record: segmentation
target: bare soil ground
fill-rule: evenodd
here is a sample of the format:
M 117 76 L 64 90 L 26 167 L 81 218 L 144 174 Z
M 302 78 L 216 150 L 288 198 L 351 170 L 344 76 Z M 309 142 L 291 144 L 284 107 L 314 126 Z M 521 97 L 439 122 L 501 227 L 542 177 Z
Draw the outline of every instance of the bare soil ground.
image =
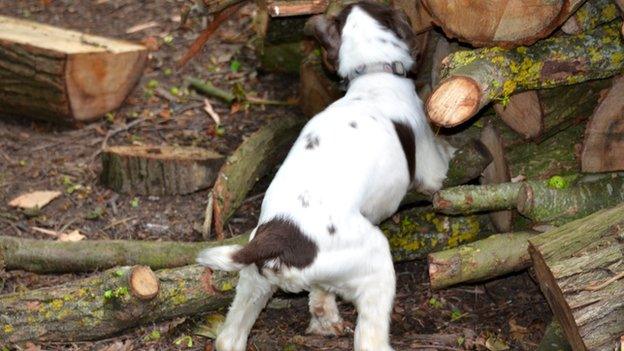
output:
M 101 121 L 77 128 L 18 118 L 4 117 L 0 120 L 0 234 L 51 240 L 53 239 L 32 229 L 38 227 L 59 231 L 79 230 L 88 240 L 121 239 L 199 241 L 202 235 L 195 229 L 203 220 L 207 191 L 176 197 L 139 197 L 115 194 L 98 183 L 100 167 L 98 155 L 105 139 L 109 145 L 128 144 L 169 144 L 212 148 L 225 155 L 233 151 L 243 138 L 269 119 L 302 112 L 290 107 L 228 106 L 214 99 L 209 100 L 221 118 L 223 128 L 216 128 L 215 122 L 203 111 L 203 98 L 184 89 L 184 78 L 190 76 L 207 79 L 227 91 L 235 87 L 259 96 L 277 100 L 294 99 L 297 89 L 297 77 L 261 72 L 251 46 L 253 6 L 246 6 L 217 32 L 198 56 L 182 69 L 177 69 L 175 63 L 203 27 L 200 20 L 195 20 L 185 29 L 180 29 L 180 10 L 185 0 L 22 0 L 0 2 L 0 14 L 24 18 L 90 33 L 144 42 L 153 49 L 146 72 L 135 90 L 122 107 Z M 534 350 L 551 315 L 534 281 L 525 273 L 484 284 L 463 286 L 438 292 L 429 291 L 424 262 L 397 264 L 398 288 L 392 328 L 392 342 L 397 350 L 461 350 L 465 349 L 500 350 Z M 351 350 L 351 336 L 329 339 L 304 335 L 308 319 L 305 295 L 282 295 L 273 301 L 255 326 L 250 341 L 250 350 Z M 29 343 L 25 345 L 0 345 L 8 349 L 39 350 L 212 350 L 211 341 L 195 333 L 207 317 L 199 316 L 140 327 L 104 341 L 72 343 Z M 55 285 L 82 277 L 72 274 L 43 276 L 19 271 L 8 272 L 2 293 Z M 8 207 L 7 203 L 17 195 L 34 190 L 60 190 L 64 195 L 35 214 L 26 214 Z M 260 183 L 230 222 L 227 230 L 234 235 L 254 226 L 266 182 Z M 340 303 L 345 319 L 355 323 L 355 312 L 350 304 Z M 133 26 L 151 23 L 147 28 L 132 32 Z

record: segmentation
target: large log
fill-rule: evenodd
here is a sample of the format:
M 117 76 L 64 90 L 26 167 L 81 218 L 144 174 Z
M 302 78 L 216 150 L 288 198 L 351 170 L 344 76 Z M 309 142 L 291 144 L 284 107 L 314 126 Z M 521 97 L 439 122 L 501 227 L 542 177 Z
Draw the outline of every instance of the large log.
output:
M 565 22 L 561 28 L 561 30 L 567 34 L 576 35 L 587 31 L 609 22 L 615 19 L 620 15 L 616 3 L 612 0 L 588 0 Z
M 215 180 L 219 167 L 223 164 L 224 157 L 214 151 L 192 147 L 154 146 L 115 146 L 104 149 L 101 155 L 102 167 L 100 179 L 103 184 L 119 193 L 135 193 L 145 195 L 179 195 L 191 193 L 211 186 Z
M 481 240 L 452 249 L 433 253 L 428 255 L 430 285 L 431 289 L 441 289 L 458 283 L 471 282 L 487 279 L 522 270 L 530 266 L 530 258 L 528 252 L 528 240 L 535 233 L 525 232 L 497 234 Z
M 159 286 L 158 292 L 151 298 L 140 297 L 135 296 L 129 275 L 137 268 L 123 267 L 109 270 L 91 277 L 59 286 L 19 292 L 0 296 L 0 343 L 5 345 L 25 341 L 76 341 L 102 339 L 116 334 L 131 327 L 182 316 L 186 316 L 226 307 L 231 299 L 236 280 L 236 275 L 219 272 L 212 273 L 198 266 L 187 266 L 181 268 L 157 271 L 155 277 Z
M 620 346 L 619 341 L 624 332 L 624 278 L 624 265 L 624 204 L 614 208 L 598 212 L 582 219 L 577 220 L 530 239 L 529 251 L 540 286 L 555 316 L 562 326 L 568 340 L 575 351 L 611 351 Z
M 91 121 L 118 107 L 123 101 L 140 78 L 147 59 L 147 50 L 142 46 L 122 41 L 99 37 L 23 20 L 0 16 L 0 114 L 38 118 L 67 123 Z
M 585 0 L 559 0 L 555 1 L 535 0 L 510 0 L 476 1 L 449 0 L 445 1 L 431 0 L 422 0 L 437 25 L 441 26 L 447 36 L 466 42 L 478 47 L 487 46 L 515 47 L 521 45 L 531 45 L 539 39 L 547 37 L 557 28 L 582 4 Z
M 579 181 L 575 184 L 571 185 L 566 184 L 565 178 L 561 178 L 561 183 L 554 187 L 552 182 L 540 182 L 524 183 L 519 190 L 517 209 L 524 216 L 535 222 L 558 225 L 574 219 L 581 218 L 599 210 L 613 206 L 624 201 L 624 177 L 616 175 L 605 175 L 602 179 L 591 181 Z
M 271 121 L 248 137 L 228 158 L 220 171 L 212 191 L 213 201 L 213 215 L 215 234 L 218 239 L 223 239 L 223 227 L 227 221 L 236 210 L 258 179 L 265 175 L 283 160 L 306 120 L 297 116 L 288 116 Z
M 498 48 L 487 48 L 453 53 L 445 59 L 442 71 L 443 81 L 433 92 L 427 103 L 427 108 L 430 119 L 435 123 L 447 127 L 459 125 L 473 116 L 484 106 L 493 100 L 502 99 L 520 91 L 574 84 L 593 79 L 609 77 L 621 72 L 624 67 L 624 45 L 619 31 L 621 23 L 615 22 L 581 35 L 554 37 L 543 40 L 530 47 L 520 47 L 509 50 Z
M 621 136 L 624 131 L 624 76 L 621 76 L 613 81 L 613 85 L 599 104 L 587 125 L 585 135 L 581 157 L 581 169 L 585 172 L 602 172 L 609 171 L 624 170 L 624 141 Z

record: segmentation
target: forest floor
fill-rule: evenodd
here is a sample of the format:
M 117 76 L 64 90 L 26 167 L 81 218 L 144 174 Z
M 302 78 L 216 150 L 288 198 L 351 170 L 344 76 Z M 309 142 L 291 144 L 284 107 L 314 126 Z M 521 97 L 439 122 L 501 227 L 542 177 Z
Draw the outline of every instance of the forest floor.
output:
M 203 109 L 205 99 L 185 89 L 183 80 L 190 76 L 208 80 L 227 91 L 234 88 L 265 98 L 286 101 L 296 99 L 297 77 L 261 72 L 251 44 L 253 6 L 245 7 L 213 35 L 201 53 L 180 70 L 174 65 L 202 28 L 201 19 L 180 30 L 180 11 L 186 0 L 22 0 L 0 2 L 0 14 L 33 20 L 85 32 L 142 42 L 152 49 L 148 67 L 137 87 L 121 108 L 100 121 L 79 127 L 61 127 L 45 122 L 20 118 L 0 119 L 0 234 L 49 240 L 54 239 L 33 229 L 38 227 L 63 232 L 78 230 L 89 240 L 115 239 L 199 241 L 203 238 L 197 229 L 203 221 L 207 191 L 176 197 L 144 197 L 117 194 L 101 186 L 98 181 L 100 166 L 98 155 L 105 141 L 108 145 L 131 144 L 163 144 L 206 147 L 227 155 L 248 135 L 269 119 L 302 112 L 294 107 L 227 105 L 213 99 L 209 101 L 221 118 L 220 129 Z M 534 350 L 551 316 L 547 304 L 529 273 L 517 274 L 483 284 L 466 285 L 433 293 L 429 288 L 424 261 L 397 264 L 397 296 L 392 318 L 392 343 L 396 350 Z M 308 317 L 306 295 L 279 294 L 261 315 L 252 332 L 249 345 L 251 350 L 352 350 L 352 336 L 330 339 L 304 335 Z M 94 342 L 62 343 L 29 343 L 25 345 L 0 345 L 9 349 L 38 350 L 212 350 L 211 341 L 196 333 L 207 317 L 200 315 L 136 328 L 110 339 Z M 86 276 L 76 274 L 40 275 L 19 271 L 6 272 L 5 293 L 56 285 Z M 267 180 L 262 180 L 226 227 L 229 234 L 237 234 L 254 227 Z M 18 195 L 35 190 L 59 190 L 64 194 L 36 214 L 26 214 L 9 207 L 8 202 Z M 349 303 L 339 303 L 343 316 L 353 324 L 357 316 Z

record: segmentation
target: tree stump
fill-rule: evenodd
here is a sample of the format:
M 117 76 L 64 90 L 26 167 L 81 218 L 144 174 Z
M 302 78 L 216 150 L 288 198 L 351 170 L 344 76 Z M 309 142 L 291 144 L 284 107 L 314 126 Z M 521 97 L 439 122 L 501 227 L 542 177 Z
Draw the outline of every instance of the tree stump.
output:
M 72 123 L 91 121 L 118 107 L 123 101 L 140 78 L 147 59 L 147 50 L 142 46 L 127 42 L 99 37 L 23 20 L 0 16 L 0 114 L 45 119 L 58 122 Z
M 102 164 L 101 182 L 105 185 L 119 193 L 134 193 L 144 195 L 178 195 L 191 193 L 211 186 L 215 180 L 218 170 L 224 159 L 221 155 L 213 151 L 190 147 L 150 146 L 115 146 L 104 149 L 101 156 Z
M 619 341 L 624 332 L 624 278 L 624 243 L 624 204 L 614 208 L 601 211 L 584 218 L 572 222 L 530 239 L 529 251 L 540 286 L 549 303 L 554 314 L 560 323 L 574 351 L 611 351 L 619 347 Z

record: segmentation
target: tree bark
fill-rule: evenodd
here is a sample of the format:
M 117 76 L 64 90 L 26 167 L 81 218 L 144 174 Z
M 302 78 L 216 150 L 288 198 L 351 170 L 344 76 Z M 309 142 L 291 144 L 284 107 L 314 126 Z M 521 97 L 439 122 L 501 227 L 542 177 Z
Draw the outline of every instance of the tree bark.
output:
M 624 115 L 624 76 L 621 76 L 613 81 L 613 85 L 599 104 L 587 125 L 585 135 L 581 157 L 581 169 L 585 172 L 600 172 L 624 170 L 624 122 L 622 118 Z
M 619 30 L 621 22 L 606 25 L 582 35 L 555 37 L 543 40 L 530 47 L 520 47 L 509 50 L 498 48 L 489 48 L 457 52 L 447 57 L 442 70 L 443 81 L 434 91 L 427 103 L 427 108 L 430 119 L 441 126 L 450 127 L 461 124 L 473 116 L 484 106 L 492 101 L 510 96 L 516 92 L 532 89 L 548 88 L 579 83 L 587 80 L 610 77 L 621 72 L 624 65 L 624 46 Z
M 567 34 L 574 35 L 580 34 L 616 19 L 620 15 L 616 3 L 612 0 L 588 0 L 575 12 L 568 19 L 561 28 L 562 31 Z
M 72 124 L 79 122 L 91 121 L 118 107 L 123 101 L 140 78 L 147 59 L 147 50 L 142 46 L 126 42 L 99 37 L 23 20 L 0 16 L 0 107 L 0 114 L 22 116 Z
M 522 270 L 530 266 L 531 261 L 528 252 L 528 240 L 535 233 L 525 232 L 517 232 L 519 233 L 500 234 L 493 235 L 488 238 L 447 250 L 428 254 L 430 285 L 432 289 L 440 289 L 457 284 L 494 278 L 506 274 Z
M 101 339 L 135 326 L 183 316 L 193 315 L 227 306 L 232 297 L 236 279 L 236 275 L 219 272 L 212 273 L 198 266 L 187 266 L 181 268 L 157 271 L 156 276 L 160 285 L 157 295 L 149 300 L 141 299 L 134 296 L 128 283 L 128 275 L 132 271 L 132 267 L 122 267 L 106 271 L 91 277 L 58 286 L 15 293 L 0 296 L 0 327 L 0 343 L 5 344 L 26 341 L 76 341 Z
M 526 139 L 532 139 L 541 135 L 544 128 L 543 117 L 543 113 L 538 93 L 535 89 L 511 95 L 507 104 L 499 103 L 495 104 L 494 108 L 497 114 L 509 127 L 521 135 Z
M 503 145 L 500 135 L 492 125 L 488 124 L 483 130 L 481 134 L 481 140 L 490 152 L 493 159 L 492 163 L 486 167 L 482 174 L 480 181 L 481 184 L 496 184 L 510 182 L 510 175 Z M 513 213 L 507 210 L 490 212 L 489 215 L 496 229 L 500 232 L 509 232 L 511 228 Z
M 215 180 L 219 167 L 223 164 L 224 157 L 213 151 L 194 147 L 148 146 L 115 146 L 106 148 L 101 154 L 102 166 L 102 172 L 100 178 L 103 184 L 119 193 L 135 193 L 145 195 L 177 195 L 188 194 L 211 186 Z
M 624 204 L 613 208 L 598 212 L 587 217 L 572 222 L 530 239 L 529 251 L 541 289 L 549 303 L 553 312 L 562 326 L 568 340 L 575 351 L 583 350 L 610 351 L 615 349 L 624 330 L 624 279 L 618 279 L 624 277 L 624 247 L 623 232 Z
M 501 0 L 482 2 L 469 2 L 458 0 L 445 1 L 429 0 L 422 0 L 437 25 L 441 26 L 447 36 L 466 42 L 478 47 L 489 46 L 514 47 L 522 45 L 531 45 L 539 39 L 547 37 L 557 28 L 582 4 L 584 0 L 563 0 L 555 1 L 533 0 L 516 1 L 512 0 Z
M 519 191 L 517 209 L 524 216 L 535 222 L 559 225 L 588 215 L 599 210 L 616 205 L 624 200 L 624 178 L 616 175 L 606 175 L 603 179 L 592 181 L 580 181 L 572 185 L 567 185 L 565 181 L 561 183 L 560 188 L 552 187 L 550 182 L 541 182 L 524 183 Z
M 283 117 L 270 122 L 248 137 L 228 158 L 220 171 L 212 191 L 213 201 L 213 215 L 215 234 L 218 239 L 224 238 L 223 229 L 225 224 L 240 205 L 257 180 L 274 168 L 286 155 L 306 121 L 299 117 Z

